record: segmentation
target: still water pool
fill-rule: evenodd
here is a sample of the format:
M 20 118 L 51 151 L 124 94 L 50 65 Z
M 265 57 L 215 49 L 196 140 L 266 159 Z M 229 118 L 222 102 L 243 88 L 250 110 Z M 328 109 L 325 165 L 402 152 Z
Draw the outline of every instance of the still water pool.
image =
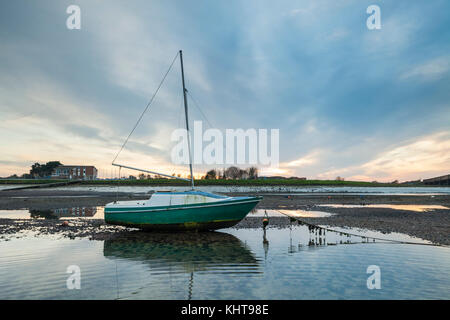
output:
M 0 242 L 0 299 L 450 299 L 450 248 L 388 243 L 363 243 L 351 238 L 352 244 L 342 244 L 338 235 L 325 235 L 321 245 L 308 245 L 306 226 L 295 226 L 283 229 L 268 228 L 265 234 L 262 229 L 225 229 L 220 232 L 181 234 L 148 234 L 140 232 L 129 232 L 112 240 L 101 241 L 57 239 L 51 236 L 29 237 Z M 367 280 L 371 274 L 366 273 L 369 265 L 379 266 L 381 273 L 381 289 L 368 289 Z M 70 275 L 66 271 L 71 264 L 80 267 L 80 289 L 68 289 L 66 282 Z

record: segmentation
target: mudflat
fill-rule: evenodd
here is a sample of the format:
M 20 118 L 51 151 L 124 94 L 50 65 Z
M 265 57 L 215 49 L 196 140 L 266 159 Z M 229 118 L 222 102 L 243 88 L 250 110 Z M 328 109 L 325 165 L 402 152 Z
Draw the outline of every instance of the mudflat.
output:
M 323 211 L 335 214 L 331 216 L 316 218 L 300 218 L 310 224 L 369 229 L 387 233 L 394 232 L 403 233 L 431 241 L 437 244 L 450 245 L 450 195 L 368 195 L 338 194 L 334 195 L 317 193 L 311 194 L 281 195 L 260 193 L 264 198 L 258 205 L 257 209 Z M 23 190 L 0 191 L 0 210 L 22 209 L 43 210 L 74 207 L 103 206 L 107 203 L 117 200 L 136 199 L 146 199 L 151 195 L 142 193 L 111 192 L 58 190 L 28 190 Z M 68 226 L 61 226 L 61 220 L 36 220 L 4 219 L 0 218 L 0 237 L 12 236 L 27 230 L 45 234 L 59 234 L 70 237 L 88 237 L 92 239 L 105 239 L 127 230 L 126 228 L 106 225 L 102 219 L 74 219 L 70 221 Z M 234 228 L 262 228 L 262 218 L 249 215 Z M 283 228 L 289 226 L 290 220 L 286 217 L 270 217 L 269 227 Z M 393 208 L 388 205 L 423 205 L 440 207 L 423 211 L 410 209 L 408 206 Z M 356 205 L 356 207 L 336 206 L 331 205 Z M 227 195 L 239 195 L 234 192 Z M 370 205 L 387 205 L 374 207 Z

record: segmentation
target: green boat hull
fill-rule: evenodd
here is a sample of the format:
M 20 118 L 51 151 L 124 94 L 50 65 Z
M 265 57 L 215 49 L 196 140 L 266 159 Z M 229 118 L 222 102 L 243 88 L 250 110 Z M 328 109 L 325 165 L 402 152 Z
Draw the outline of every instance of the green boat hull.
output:
M 148 230 L 169 230 L 173 231 L 182 230 L 190 230 L 194 231 L 209 230 L 213 230 L 230 227 L 236 224 L 244 218 L 258 203 L 263 198 L 259 197 L 250 197 L 244 200 L 225 201 L 222 203 L 218 203 L 186 205 L 162 207 L 142 208 L 105 208 L 105 222 L 109 224 L 138 228 Z

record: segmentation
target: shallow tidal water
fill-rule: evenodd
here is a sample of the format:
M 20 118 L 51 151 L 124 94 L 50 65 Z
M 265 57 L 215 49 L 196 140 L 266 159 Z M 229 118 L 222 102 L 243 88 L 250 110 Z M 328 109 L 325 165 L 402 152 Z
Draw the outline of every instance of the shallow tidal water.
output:
M 230 192 L 243 193 L 253 192 L 277 195 L 312 195 L 310 194 L 333 195 L 343 194 L 350 195 L 431 195 L 446 195 L 450 194 L 450 188 L 446 187 L 433 187 L 429 186 L 425 187 L 361 187 L 339 186 L 196 186 L 197 190 L 208 192 L 221 192 L 226 193 Z M 169 186 L 162 187 L 160 186 L 134 186 L 120 185 L 118 188 L 117 185 L 71 185 L 73 186 L 55 187 L 46 189 L 46 190 L 69 191 L 85 191 L 108 192 L 126 192 L 140 194 L 157 191 L 186 191 L 191 187 Z M 0 190 L 11 188 L 22 187 L 27 185 L 0 185 Z
M 12 210 L 0 210 L 0 218 L 15 219 L 70 219 L 74 218 L 93 219 L 104 219 L 104 206 L 98 206 L 94 207 L 80 207 L 62 208 L 43 210 L 22 209 Z M 280 217 L 285 216 L 285 214 L 291 215 L 297 217 L 328 217 L 334 215 L 331 213 L 315 211 L 298 210 L 300 209 L 292 210 L 288 210 L 282 209 L 283 214 L 278 210 L 270 210 L 256 209 L 249 213 L 249 217 L 262 217 L 266 214 L 271 217 L 276 216 Z
M 439 205 L 433 205 L 411 204 L 400 204 L 402 205 L 394 204 L 366 204 L 362 205 L 348 204 L 320 204 L 316 206 L 322 207 L 341 208 L 385 208 L 397 210 L 401 210 L 419 212 L 432 212 L 436 209 L 447 209 L 450 207 Z
M 448 207 L 439 205 L 410 205 L 374 204 L 360 205 L 338 204 L 319 204 L 318 207 L 323 207 L 322 211 L 312 210 L 305 210 L 297 209 L 293 210 L 282 208 L 277 210 L 269 209 L 256 209 L 251 211 L 248 216 L 251 217 L 262 217 L 266 215 L 270 217 L 281 217 L 287 215 L 300 218 L 330 217 L 335 213 L 326 212 L 328 208 L 385 208 L 418 212 L 432 212 L 436 209 L 448 209 Z M 97 206 L 93 207 L 78 207 L 62 208 L 43 210 L 22 209 L 10 210 L 0 210 L 0 218 L 15 219 L 69 219 L 73 218 L 96 219 L 104 219 L 104 206 Z
M 224 229 L 218 232 L 200 233 L 152 234 L 140 232 L 131 232 L 115 239 L 102 241 L 57 239 L 51 236 L 27 237 L 0 242 L 0 299 L 450 299 L 450 248 L 419 245 L 373 242 L 366 243 L 358 237 L 343 236 L 336 233 L 328 233 L 318 236 L 302 225 L 283 229 L 268 228 L 265 233 L 260 229 Z M 381 289 L 368 289 L 367 280 L 371 273 L 367 274 L 367 267 L 375 264 L 380 268 Z M 80 289 L 68 289 L 66 281 L 71 274 L 65 272 L 71 264 L 80 267 Z

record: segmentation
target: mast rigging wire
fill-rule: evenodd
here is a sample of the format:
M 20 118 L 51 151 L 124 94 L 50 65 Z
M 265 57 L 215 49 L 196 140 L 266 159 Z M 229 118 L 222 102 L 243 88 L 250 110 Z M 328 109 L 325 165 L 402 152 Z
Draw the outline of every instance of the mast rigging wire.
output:
M 139 118 L 128 136 L 118 152 L 114 158 L 112 162 L 113 165 L 115 161 L 125 146 L 131 136 L 143 117 L 145 113 L 148 109 L 152 103 L 158 92 L 165 80 L 176 60 L 179 54 L 179 52 L 178 51 L 168 69 L 162 79 L 152 97 L 147 105 Z
M 214 127 L 204 113 L 200 107 L 199 103 L 194 98 L 190 93 L 188 90 L 187 93 L 191 99 L 194 103 L 194 105 L 199 111 L 210 127 L 210 128 L 214 128 Z M 226 153 L 230 151 L 229 146 L 225 144 L 223 147 L 224 155 L 226 155 Z M 223 170 L 225 171 L 225 161 Z
M 190 93 L 188 90 L 187 93 L 191 99 L 194 103 L 194 107 L 195 105 L 196 107 L 200 112 L 203 117 L 212 129 L 213 128 L 214 128 L 210 122 L 201 109 L 198 103 L 197 102 Z

